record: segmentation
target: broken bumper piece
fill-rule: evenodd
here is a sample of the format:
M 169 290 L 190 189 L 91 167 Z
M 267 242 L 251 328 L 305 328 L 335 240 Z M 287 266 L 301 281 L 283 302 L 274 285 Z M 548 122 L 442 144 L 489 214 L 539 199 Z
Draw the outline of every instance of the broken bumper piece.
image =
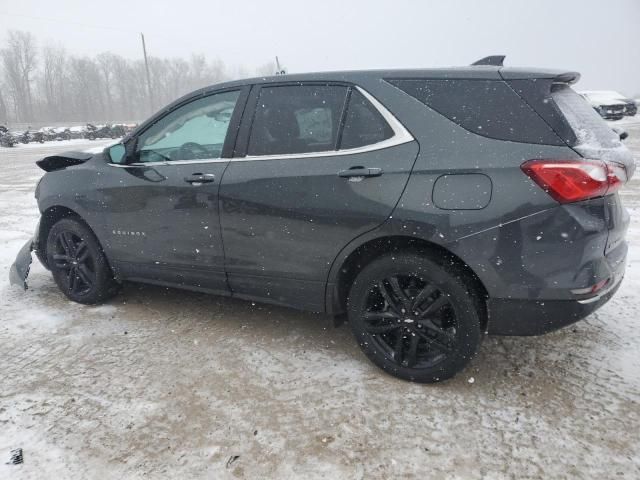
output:
M 34 242 L 31 238 L 21 249 L 18 254 L 15 261 L 10 269 L 10 284 L 19 286 L 26 291 L 27 287 L 27 279 L 32 261 L 31 253 L 34 249 Z

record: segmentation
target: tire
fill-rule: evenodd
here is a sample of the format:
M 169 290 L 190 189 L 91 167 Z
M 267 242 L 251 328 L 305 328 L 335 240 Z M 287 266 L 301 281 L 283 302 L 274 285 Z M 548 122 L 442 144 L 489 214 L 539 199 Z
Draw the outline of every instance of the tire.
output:
M 47 263 L 59 288 L 69 299 L 82 304 L 99 304 L 112 297 L 118 292 L 119 286 L 115 279 L 100 245 L 92 231 L 80 220 L 73 218 L 65 218 L 60 220 L 52 226 L 48 234 L 46 246 Z
M 357 276 L 350 290 L 347 306 L 350 327 L 363 351 L 374 364 L 395 377 L 421 383 L 432 383 L 451 378 L 465 367 L 477 352 L 482 337 L 479 311 L 480 301 L 464 281 L 464 274 L 459 268 L 442 265 L 428 257 L 415 253 L 385 254 L 368 264 Z

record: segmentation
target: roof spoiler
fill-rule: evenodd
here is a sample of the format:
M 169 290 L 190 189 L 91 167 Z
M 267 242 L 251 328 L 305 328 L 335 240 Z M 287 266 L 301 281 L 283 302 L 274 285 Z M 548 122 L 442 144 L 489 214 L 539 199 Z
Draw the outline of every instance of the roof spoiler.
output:
M 573 84 L 577 82 L 580 78 L 581 77 L 580 73 L 576 72 L 566 72 L 559 74 L 554 78 L 554 83 L 560 83 Z
M 481 59 L 471 64 L 473 66 L 495 66 L 502 67 L 504 63 L 505 55 L 494 55 L 492 56 L 488 56 Z

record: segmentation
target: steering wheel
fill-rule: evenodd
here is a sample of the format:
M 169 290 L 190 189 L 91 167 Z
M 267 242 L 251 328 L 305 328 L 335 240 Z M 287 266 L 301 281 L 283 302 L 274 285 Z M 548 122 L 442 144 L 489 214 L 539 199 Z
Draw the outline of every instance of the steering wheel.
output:
M 183 159 L 191 159 L 193 158 L 200 159 L 209 158 L 210 154 L 207 149 L 203 146 L 195 142 L 186 142 L 179 148 L 180 158 Z

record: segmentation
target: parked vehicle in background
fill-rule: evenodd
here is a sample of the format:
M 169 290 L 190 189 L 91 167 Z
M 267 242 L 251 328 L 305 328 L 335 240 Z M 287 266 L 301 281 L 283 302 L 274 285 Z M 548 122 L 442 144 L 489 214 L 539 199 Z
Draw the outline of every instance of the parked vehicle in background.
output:
M 128 124 L 122 124 L 125 132 L 125 134 L 131 133 L 133 131 L 137 128 L 138 124 L 136 123 L 130 123 Z
M 629 219 L 617 192 L 634 173 L 633 158 L 614 132 L 570 86 L 580 78 L 576 72 L 501 67 L 492 57 L 468 68 L 335 72 L 273 76 L 214 85 L 185 96 L 143 123 L 124 141 L 97 154 L 74 152 L 47 157 L 36 162 L 46 172 L 35 191 L 42 218 L 33 239 L 24 246 L 11 269 L 11 281 L 24 287 L 33 248 L 67 298 L 87 305 L 102 302 L 116 294 L 124 280 L 139 281 L 284 305 L 346 318 L 362 350 L 376 365 L 399 378 L 431 383 L 454 376 L 474 357 L 485 332 L 508 335 L 539 335 L 575 322 L 599 308 L 615 294 L 623 278 L 627 251 L 625 236 Z
M 118 138 L 113 136 L 113 133 L 110 125 L 99 125 L 87 124 L 86 138 L 90 140 L 94 140 L 100 138 Z
M 38 128 L 38 132 L 41 133 L 45 141 L 50 141 L 55 139 L 55 135 L 53 132 L 53 127 L 50 127 L 46 126 L 39 129 Z
M 580 93 L 603 118 L 613 120 L 618 120 L 626 116 L 635 116 L 637 113 L 637 107 L 636 102 L 615 91 L 582 91 Z
M 39 143 L 44 143 L 44 136 L 41 132 L 33 130 L 28 130 L 24 131 L 16 131 L 10 132 L 16 141 L 16 143 L 21 143 L 26 144 L 34 142 Z
M 116 138 L 120 138 L 122 137 L 127 133 L 124 124 L 114 124 L 112 125 L 111 126 L 111 138 L 116 139 Z
M 75 139 L 86 138 L 87 128 L 85 125 L 80 125 L 78 126 L 73 126 L 68 128 L 68 131 L 71 139 Z
M 7 127 L 0 125 L 0 146 L 7 147 L 13 147 L 17 142 L 13 135 L 9 131 Z
M 25 135 L 26 132 L 15 130 L 11 130 L 6 134 L 12 137 L 14 141 L 14 144 L 23 143 L 24 143 L 26 139 L 28 144 L 28 142 L 27 138 Z
M 71 134 L 68 127 L 57 127 L 52 129 L 52 132 L 54 136 L 54 139 L 58 141 L 67 140 L 71 139 Z
M 28 130 L 26 133 L 26 137 L 27 143 L 44 143 L 45 141 L 45 137 L 43 133 L 37 130 Z

